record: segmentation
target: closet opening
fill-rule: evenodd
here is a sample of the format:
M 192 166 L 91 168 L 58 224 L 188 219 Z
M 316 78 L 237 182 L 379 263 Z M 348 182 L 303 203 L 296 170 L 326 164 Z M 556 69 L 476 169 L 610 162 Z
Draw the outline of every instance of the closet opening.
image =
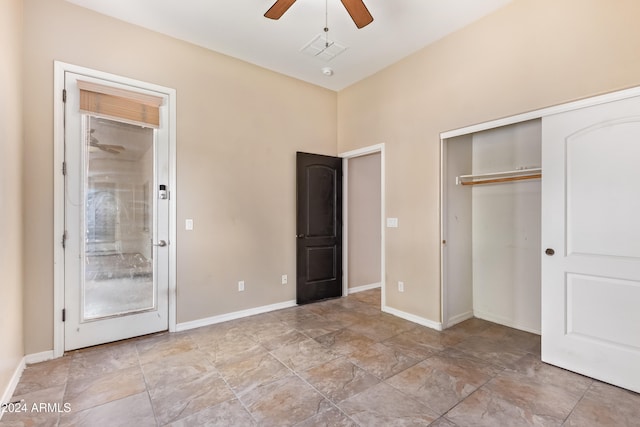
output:
M 541 138 L 542 128 L 540 118 L 449 138 L 442 140 L 442 321 L 443 329 L 473 317 L 537 334 L 541 333 Z

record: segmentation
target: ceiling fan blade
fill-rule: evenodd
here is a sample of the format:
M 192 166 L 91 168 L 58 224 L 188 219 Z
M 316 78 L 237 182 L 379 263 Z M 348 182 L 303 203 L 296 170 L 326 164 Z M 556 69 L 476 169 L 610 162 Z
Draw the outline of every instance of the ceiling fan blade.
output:
M 276 20 L 280 18 L 293 4 L 297 0 L 277 0 L 271 7 L 264 15 L 265 17 Z
M 121 152 L 121 151 L 107 147 L 106 147 L 102 145 L 99 145 L 96 147 L 105 152 L 106 152 L 114 154 L 120 154 Z
M 362 0 L 341 0 L 344 6 L 354 22 L 359 29 L 364 27 L 372 22 L 373 22 L 373 18 Z
M 119 152 L 121 151 L 125 151 L 125 147 L 121 145 L 102 144 L 99 144 L 99 147 L 103 147 L 111 150 L 115 150 Z

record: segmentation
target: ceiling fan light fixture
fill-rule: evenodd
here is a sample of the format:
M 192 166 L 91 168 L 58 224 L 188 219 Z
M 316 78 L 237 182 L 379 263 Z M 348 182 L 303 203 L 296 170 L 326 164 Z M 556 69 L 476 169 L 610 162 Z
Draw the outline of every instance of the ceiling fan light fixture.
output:
M 332 68 L 328 67 L 323 67 L 321 70 L 324 75 L 329 77 L 333 75 L 334 74 L 334 70 Z

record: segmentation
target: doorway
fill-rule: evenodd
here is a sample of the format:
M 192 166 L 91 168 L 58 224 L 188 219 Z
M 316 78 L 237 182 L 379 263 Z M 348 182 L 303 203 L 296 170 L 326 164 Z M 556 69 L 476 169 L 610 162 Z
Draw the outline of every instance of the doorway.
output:
M 343 153 L 336 157 L 321 156 L 299 153 L 310 157 L 313 163 L 325 159 L 332 162 L 341 161 L 342 179 L 341 195 L 342 199 L 340 215 L 334 215 L 341 217 L 341 260 L 337 263 L 332 257 L 324 256 L 332 262 L 324 261 L 320 264 L 331 267 L 321 276 L 331 278 L 334 271 L 333 265 L 341 264 L 341 280 L 324 280 L 328 283 L 340 283 L 341 287 L 334 289 L 330 297 L 345 296 L 352 293 L 381 287 L 381 309 L 386 311 L 385 274 L 385 228 L 384 224 L 385 200 L 385 144 L 379 144 Z M 308 249 L 306 243 L 308 233 L 303 233 L 298 226 L 297 235 L 298 254 L 297 259 L 298 266 L 297 270 L 298 302 L 300 304 L 300 286 L 307 287 L 305 280 L 306 268 L 309 262 L 300 252 Z M 355 223 L 365 218 L 357 211 L 367 211 L 365 220 L 369 223 L 364 228 Z M 364 245 L 368 245 L 366 253 L 354 254 Z M 298 207 L 304 206 L 298 193 Z M 356 272 L 352 272 L 349 267 L 355 265 Z M 318 300 L 311 298 L 307 302 Z M 298 184 L 302 181 L 299 175 Z M 301 168 L 297 167 L 300 175 Z
M 469 262 L 462 268 L 454 269 L 461 247 L 454 248 L 456 236 L 470 228 L 469 216 L 456 215 L 454 211 L 469 210 L 464 202 L 452 205 L 451 186 L 512 181 L 542 178 L 540 191 L 541 213 L 538 256 L 540 261 L 530 265 L 540 266 L 541 296 L 539 315 L 541 321 L 542 361 L 636 392 L 640 390 L 640 377 L 636 368 L 640 359 L 637 306 L 640 301 L 640 247 L 637 243 L 640 230 L 637 219 L 638 170 L 634 162 L 639 152 L 637 141 L 640 133 L 640 88 L 633 88 L 448 132 L 441 134 L 442 320 L 446 328 L 457 321 L 452 301 L 465 302 L 456 291 L 456 281 L 468 281 L 470 274 L 458 274 L 462 270 L 469 271 Z M 452 149 L 465 147 L 473 134 L 512 125 L 525 126 L 527 122 L 540 128 L 540 168 L 527 168 L 501 173 L 467 174 L 470 150 L 457 150 L 457 162 L 451 162 Z
M 61 233 L 60 246 L 56 248 L 54 357 L 65 351 L 175 328 L 175 205 L 170 193 L 175 187 L 175 114 L 173 106 L 174 90 L 56 62 L 56 93 L 62 92 L 61 106 L 56 104 L 56 162 L 62 163 L 62 177 L 56 176 L 55 215 L 56 231 Z
M 381 287 L 381 307 L 384 311 L 386 306 L 385 277 L 385 160 L 385 144 L 379 144 L 339 154 L 343 160 L 344 186 L 344 232 L 343 250 L 344 254 L 344 274 L 343 295 Z
M 473 316 L 496 323 L 538 334 L 541 329 L 540 306 L 540 284 L 541 182 L 540 178 L 541 152 L 541 120 L 532 120 L 448 139 L 443 146 L 443 203 L 442 207 L 443 243 L 443 277 L 447 285 L 447 299 L 443 300 L 443 327 L 447 328 Z

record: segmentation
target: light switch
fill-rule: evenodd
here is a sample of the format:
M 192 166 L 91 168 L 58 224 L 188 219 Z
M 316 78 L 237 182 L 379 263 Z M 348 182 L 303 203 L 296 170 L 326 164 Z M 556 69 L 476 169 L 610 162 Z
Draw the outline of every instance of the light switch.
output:
M 186 219 L 185 222 L 185 230 L 193 230 L 193 219 Z
M 398 218 L 387 218 L 387 227 L 390 228 L 397 228 L 398 226 Z

